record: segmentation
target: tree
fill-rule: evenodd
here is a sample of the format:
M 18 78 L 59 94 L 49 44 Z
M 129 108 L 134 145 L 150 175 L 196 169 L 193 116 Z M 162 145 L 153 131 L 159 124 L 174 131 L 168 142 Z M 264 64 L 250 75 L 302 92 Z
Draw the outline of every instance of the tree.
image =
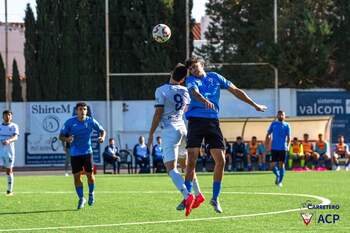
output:
M 151 34 L 153 26 L 161 22 L 169 24 L 168 10 L 165 6 L 163 1 L 158 0 L 152 1 L 131 0 L 126 2 L 121 0 L 111 2 L 110 23 L 110 39 L 111 43 L 110 46 L 111 71 L 115 73 L 150 72 L 168 72 L 172 67 L 169 54 L 170 46 L 168 43 L 160 44 L 154 41 Z M 111 82 L 113 87 L 112 96 L 115 99 L 136 99 L 153 98 L 154 92 L 154 88 L 161 83 L 168 79 L 168 77 L 115 77 Z
M 23 101 L 22 92 L 21 82 L 19 73 L 18 68 L 18 66 L 16 61 L 14 58 L 12 68 L 12 101 L 17 101 L 15 102 Z
M 38 43 L 39 43 L 37 34 L 36 23 L 33 12 L 31 8 L 30 4 L 27 4 L 25 12 L 25 16 L 24 20 L 25 26 L 25 42 L 24 46 L 25 68 L 25 72 L 27 87 L 27 97 L 29 101 L 41 100 L 42 92 L 41 88 L 40 81 L 37 69 L 38 51 L 37 52 L 38 47 Z
M 37 73 L 39 78 L 39 82 L 41 86 L 42 96 L 42 100 L 59 100 L 58 88 L 59 84 L 59 72 L 61 64 L 58 54 L 62 48 L 61 44 L 62 36 L 60 32 L 61 14 L 63 14 L 62 7 L 63 1 L 57 0 L 51 1 L 37 0 L 37 24 L 36 22 L 38 37 L 38 46 L 37 50 L 38 54 L 37 65 Z
M 333 37 L 334 43 L 337 45 L 332 58 L 332 62 L 330 65 L 328 72 L 331 80 L 338 81 L 339 86 L 347 88 L 349 91 L 350 87 L 350 58 L 349 54 L 350 48 L 350 17 L 349 19 L 350 11 L 350 2 L 347 0 L 335 0 L 335 14 L 336 18 L 341 20 L 334 20 L 335 32 Z
M 261 62 L 266 62 L 264 55 L 269 48 L 269 44 L 273 43 L 273 24 L 272 7 L 273 1 L 256 1 L 252 0 L 240 1 L 216 0 L 210 0 L 207 4 L 207 14 L 210 18 L 210 23 L 206 36 L 208 43 L 195 52 L 202 56 L 210 63 L 224 63 Z M 240 87 L 263 87 L 267 85 L 272 85 L 273 75 L 272 70 L 268 67 L 248 66 L 250 67 L 238 66 L 224 66 L 218 69 L 224 76 L 232 81 Z
M 0 101 L 4 101 L 6 100 L 5 93 L 5 77 L 6 75 L 5 70 L 5 66 L 0 52 Z
M 339 18 L 335 14 L 337 7 L 334 0 L 279 1 L 278 14 L 278 44 L 274 43 L 273 34 L 273 1 L 241 0 L 234 1 L 224 0 L 209 0 L 207 12 L 211 20 L 208 32 L 206 36 L 209 42 L 207 46 L 203 46 L 198 52 L 211 62 L 266 62 L 276 66 L 279 70 L 280 87 L 292 87 L 305 88 L 323 85 L 334 85 L 327 77 L 330 60 L 336 47 L 332 37 L 336 31 L 334 25 L 339 24 Z M 254 67 L 248 69 L 224 66 L 218 70 L 240 86 L 248 88 L 260 88 L 271 87 L 273 74 L 271 69 Z
M 169 42 L 171 43 L 171 58 L 172 64 L 176 64 L 176 63 L 185 61 L 186 57 L 186 1 L 182 0 L 174 0 L 172 8 L 172 16 L 171 27 L 173 36 Z M 189 51 L 192 55 L 193 47 L 193 35 L 190 31 L 190 40 L 189 42 L 190 46 Z M 192 10 L 193 4 L 193 0 L 189 0 L 189 12 L 193 11 Z M 190 22 L 190 28 L 193 28 L 194 22 L 192 19 Z M 191 13 L 189 17 L 191 20 Z

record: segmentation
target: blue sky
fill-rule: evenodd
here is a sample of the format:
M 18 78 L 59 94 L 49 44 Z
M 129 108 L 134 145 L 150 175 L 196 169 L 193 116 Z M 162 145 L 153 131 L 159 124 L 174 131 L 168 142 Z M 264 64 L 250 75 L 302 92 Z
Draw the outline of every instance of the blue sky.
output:
M 23 22 L 24 15 L 24 11 L 27 3 L 30 3 L 34 10 L 36 9 L 34 8 L 36 0 L 7 0 L 8 6 L 8 21 L 11 22 Z M 199 22 L 201 17 L 205 14 L 205 3 L 209 1 L 207 0 L 193 0 L 194 8 L 193 6 L 192 14 L 195 19 Z M 5 20 L 5 15 L 4 4 L 5 0 L 0 0 L 0 21 L 4 22 Z

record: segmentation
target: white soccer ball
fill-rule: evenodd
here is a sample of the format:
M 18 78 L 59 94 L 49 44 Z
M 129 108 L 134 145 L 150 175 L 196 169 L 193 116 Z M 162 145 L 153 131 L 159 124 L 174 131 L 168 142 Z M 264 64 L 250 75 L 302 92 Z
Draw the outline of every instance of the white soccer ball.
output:
M 171 31 L 169 27 L 167 25 L 163 24 L 158 24 L 153 28 L 152 33 L 154 40 L 158 42 L 159 43 L 164 43 L 164 42 L 168 41 L 171 36 Z

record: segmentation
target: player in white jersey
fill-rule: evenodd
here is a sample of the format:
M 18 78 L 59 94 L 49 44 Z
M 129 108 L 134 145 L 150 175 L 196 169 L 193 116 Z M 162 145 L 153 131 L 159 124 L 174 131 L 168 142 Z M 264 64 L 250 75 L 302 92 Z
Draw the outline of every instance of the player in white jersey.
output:
M 158 125 L 160 125 L 163 139 L 163 161 L 168 173 L 177 189 L 180 191 L 184 198 L 183 204 L 186 210 L 186 216 L 189 215 L 195 202 L 195 196 L 188 191 L 184 183 L 184 180 L 177 169 L 177 161 L 180 152 L 183 161 L 181 162 L 183 167 L 186 156 L 185 143 L 187 132 L 186 126 L 183 117 L 186 108 L 190 101 L 189 93 L 188 93 L 187 88 L 181 85 L 184 81 L 187 74 L 187 68 L 182 64 L 177 64 L 172 73 L 169 82 L 157 88 L 155 92 L 156 103 L 155 106 L 155 112 L 149 134 L 148 145 L 150 147 L 153 141 L 153 135 Z
M 0 126 L 0 162 L 6 170 L 7 177 L 8 181 L 7 195 L 13 195 L 13 186 L 14 182 L 13 173 L 13 168 L 15 157 L 15 153 L 14 142 L 18 139 L 19 131 L 17 124 L 12 122 L 12 112 L 6 109 L 3 113 L 3 122 Z

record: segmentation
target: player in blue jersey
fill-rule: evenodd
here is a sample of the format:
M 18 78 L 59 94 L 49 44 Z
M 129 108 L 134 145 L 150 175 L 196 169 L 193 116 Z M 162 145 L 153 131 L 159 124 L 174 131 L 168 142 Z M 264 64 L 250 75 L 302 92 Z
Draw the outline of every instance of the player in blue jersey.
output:
M 83 208 L 86 202 L 84 197 L 82 179 L 82 174 L 83 170 L 84 170 L 88 180 L 89 194 L 88 203 L 91 207 L 94 203 L 94 199 L 95 179 L 94 175 L 92 171 L 92 154 L 91 139 L 92 131 L 95 130 L 99 132 L 98 142 L 103 143 L 105 136 L 105 131 L 102 127 L 96 120 L 91 117 L 87 116 L 87 104 L 83 102 L 78 102 L 76 106 L 77 115 L 72 117 L 65 122 L 63 127 L 60 133 L 60 139 L 64 142 L 70 143 L 70 148 L 71 162 L 72 172 L 74 176 L 74 182 L 76 191 L 79 198 L 78 209 Z
M 285 172 L 285 168 L 286 156 L 290 143 L 290 134 L 291 130 L 289 124 L 285 121 L 285 117 L 286 117 L 284 112 L 280 110 L 277 114 L 277 120 L 272 122 L 268 130 L 266 137 L 265 144 L 268 145 L 271 140 L 271 134 L 272 136 L 271 150 L 272 160 L 275 164 L 273 168 L 273 173 L 276 175 L 275 184 L 282 188 L 282 183 Z
M 257 104 L 242 90 L 238 88 L 233 84 L 222 76 L 214 72 L 204 72 L 204 63 L 200 58 L 194 57 L 186 61 L 186 66 L 189 70 L 191 75 L 186 78 L 186 85 L 190 93 L 191 101 L 185 117 L 189 120 L 188 127 L 187 147 L 188 151 L 188 160 L 185 183 L 188 190 L 191 190 L 193 178 L 195 173 L 195 169 L 196 161 L 200 151 L 200 147 L 203 140 L 210 145 L 210 152 L 215 162 L 213 182 L 213 195 L 211 200 L 211 204 L 217 213 L 222 213 L 222 209 L 219 203 L 218 199 L 221 189 L 221 185 L 225 164 L 225 146 L 222 133 L 219 126 L 219 122 L 218 118 L 219 108 L 220 89 L 226 89 L 236 97 L 252 106 L 258 111 L 264 111 L 266 106 Z

